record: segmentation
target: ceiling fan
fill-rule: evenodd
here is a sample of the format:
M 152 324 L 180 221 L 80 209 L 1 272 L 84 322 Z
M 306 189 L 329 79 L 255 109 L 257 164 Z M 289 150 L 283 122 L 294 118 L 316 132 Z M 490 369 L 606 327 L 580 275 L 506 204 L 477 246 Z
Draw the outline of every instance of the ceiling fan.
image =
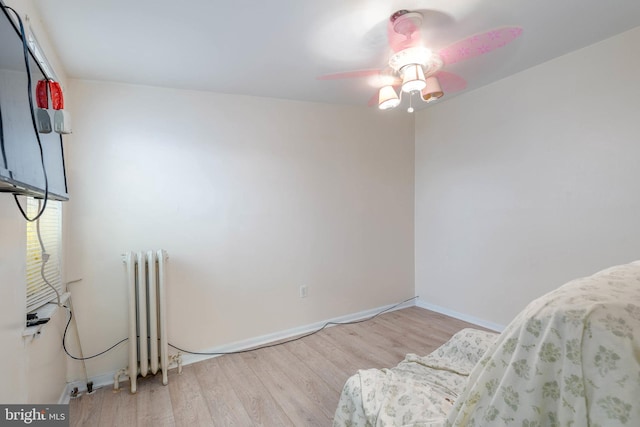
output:
M 398 10 L 390 16 L 387 25 L 388 42 L 392 52 L 387 65 L 382 69 L 361 70 L 324 75 L 317 78 L 321 80 L 367 77 L 376 77 L 379 90 L 369 101 L 369 106 L 377 105 L 382 110 L 396 108 L 401 102 L 401 97 L 406 93 L 409 97 L 409 104 L 408 112 L 413 112 L 412 95 L 418 93 L 421 100 L 428 103 L 438 100 L 447 92 L 457 92 L 466 88 L 466 81 L 458 75 L 442 70 L 448 65 L 488 53 L 509 43 L 522 34 L 522 27 L 502 27 L 468 37 L 436 52 L 427 47 L 421 36 L 423 16 L 419 11 Z

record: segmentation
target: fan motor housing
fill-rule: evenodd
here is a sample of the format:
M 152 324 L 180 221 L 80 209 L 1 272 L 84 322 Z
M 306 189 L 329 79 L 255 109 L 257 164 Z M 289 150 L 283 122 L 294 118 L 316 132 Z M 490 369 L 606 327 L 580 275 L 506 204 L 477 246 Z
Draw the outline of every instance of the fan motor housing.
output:
M 433 74 L 441 69 L 443 65 L 443 62 L 439 55 L 424 47 L 412 47 L 393 54 L 389 60 L 389 65 L 396 73 L 400 73 L 402 68 L 415 64 L 422 66 L 425 76 Z
M 390 20 L 393 26 L 394 31 L 399 34 L 409 37 L 413 33 L 421 27 L 423 21 L 423 17 L 421 13 L 417 12 L 411 12 L 407 10 L 400 10 L 391 15 Z

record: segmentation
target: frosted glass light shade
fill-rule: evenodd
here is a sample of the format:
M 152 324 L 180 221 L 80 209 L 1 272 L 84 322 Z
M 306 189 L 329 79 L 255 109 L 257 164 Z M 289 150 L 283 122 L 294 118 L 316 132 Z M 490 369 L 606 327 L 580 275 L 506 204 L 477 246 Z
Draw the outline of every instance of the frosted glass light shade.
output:
M 402 87 L 402 91 L 407 92 L 417 91 L 421 91 L 426 85 L 425 78 L 423 70 L 421 66 L 417 64 L 411 64 L 403 67 L 402 72 L 403 80 Z
M 441 87 L 437 77 L 431 76 L 426 79 L 426 85 L 422 92 L 422 97 L 425 102 L 431 102 L 436 100 L 443 96 L 444 94 Z
M 394 108 L 398 106 L 400 102 L 397 94 L 392 86 L 383 86 L 379 91 L 379 101 L 378 105 L 379 109 L 384 110 Z

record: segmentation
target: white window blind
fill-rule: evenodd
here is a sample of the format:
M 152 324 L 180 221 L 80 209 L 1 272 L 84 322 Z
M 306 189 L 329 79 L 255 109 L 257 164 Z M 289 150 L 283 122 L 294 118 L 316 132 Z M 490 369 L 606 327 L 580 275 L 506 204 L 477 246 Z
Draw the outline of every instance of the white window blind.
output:
M 62 294 L 62 285 L 60 263 L 62 228 L 61 202 L 49 200 L 44 213 L 36 222 L 27 222 L 27 252 L 26 257 L 27 301 L 27 312 L 34 310 L 47 303 L 56 299 L 56 293 L 46 282 L 50 283 Z M 27 215 L 32 218 L 38 213 L 41 201 L 28 197 L 27 202 Z M 43 267 L 43 256 L 40 239 L 48 257 Z

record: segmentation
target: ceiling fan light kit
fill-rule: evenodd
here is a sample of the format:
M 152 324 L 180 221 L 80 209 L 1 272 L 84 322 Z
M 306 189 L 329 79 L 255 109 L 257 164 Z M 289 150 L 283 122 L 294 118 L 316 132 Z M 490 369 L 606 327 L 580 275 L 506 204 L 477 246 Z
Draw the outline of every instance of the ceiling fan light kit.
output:
M 400 100 L 397 94 L 392 86 L 385 86 L 380 89 L 379 93 L 378 102 L 378 108 L 382 110 L 390 109 L 396 107 L 400 104 Z
M 326 75 L 318 78 L 323 80 L 362 77 L 376 77 L 375 84 L 379 89 L 377 95 L 373 94 L 368 102 L 371 107 L 377 105 L 380 110 L 392 109 L 400 105 L 403 97 L 408 95 L 409 101 L 408 112 L 413 112 L 412 98 L 415 93 L 421 101 L 428 103 L 438 100 L 447 92 L 463 91 L 466 87 L 465 80 L 453 73 L 441 70 L 446 66 L 482 55 L 504 46 L 522 34 L 522 27 L 502 27 L 470 36 L 435 52 L 426 47 L 421 36 L 423 17 L 422 13 L 405 10 L 399 10 L 391 15 L 387 23 L 387 33 L 389 45 L 393 52 L 388 61 L 388 67 L 383 69 L 370 69 Z
M 391 69 L 402 78 L 401 92 L 408 93 L 410 97 L 413 92 L 422 92 L 427 86 L 427 79 L 432 79 L 434 74 L 442 68 L 443 62 L 439 55 L 435 54 L 429 49 L 421 45 L 419 38 L 412 39 L 418 32 L 423 20 L 422 14 L 405 10 L 400 10 L 391 15 L 390 22 L 394 32 L 407 38 L 402 43 L 402 48 L 391 56 L 388 63 Z M 393 108 L 399 105 L 400 101 L 393 87 L 386 86 L 380 89 L 378 107 L 383 110 Z M 440 96 L 427 95 L 429 100 L 436 100 L 443 94 L 436 80 Z M 388 102 L 392 97 L 391 90 L 398 101 Z M 414 109 L 411 104 L 407 111 L 411 113 Z M 421 94 L 424 101 L 426 95 Z
M 406 65 L 402 70 L 401 69 L 403 78 L 402 87 L 402 91 L 409 93 L 413 91 L 421 91 L 426 85 L 425 76 L 423 70 L 421 66 L 417 64 Z
M 434 76 L 426 78 L 426 83 L 425 87 L 421 92 L 423 100 L 428 103 L 435 101 L 443 96 L 444 94 L 438 79 Z

